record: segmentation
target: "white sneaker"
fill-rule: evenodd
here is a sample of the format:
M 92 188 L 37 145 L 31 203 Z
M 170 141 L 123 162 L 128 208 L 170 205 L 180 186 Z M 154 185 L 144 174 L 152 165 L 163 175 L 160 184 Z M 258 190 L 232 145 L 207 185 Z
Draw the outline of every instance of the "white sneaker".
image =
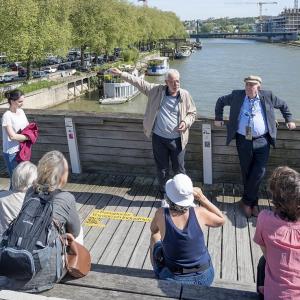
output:
M 162 200 L 161 201 L 161 207 L 165 208 L 169 208 L 169 205 L 165 199 L 164 199 Z

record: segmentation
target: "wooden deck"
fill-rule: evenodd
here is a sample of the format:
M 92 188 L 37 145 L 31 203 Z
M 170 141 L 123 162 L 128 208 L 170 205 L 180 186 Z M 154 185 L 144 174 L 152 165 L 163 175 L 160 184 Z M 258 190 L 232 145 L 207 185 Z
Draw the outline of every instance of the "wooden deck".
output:
M 130 299 L 163 299 L 167 298 L 186 299 L 230 299 L 234 297 L 238 299 L 255 299 L 255 288 L 256 266 L 262 252 L 252 240 L 255 230 L 256 218 L 244 218 L 239 209 L 240 187 L 232 184 L 219 184 L 203 188 L 206 194 L 224 213 L 226 217 L 226 224 L 220 228 L 209 228 L 205 231 L 206 241 L 215 269 L 215 280 L 213 288 L 193 288 L 154 279 L 149 257 L 150 222 L 144 222 L 107 218 L 103 218 L 96 227 L 92 227 L 83 225 L 85 246 L 90 250 L 92 257 L 92 271 L 87 277 L 75 280 L 69 278 L 65 279 L 63 284 L 59 284 L 53 289 L 42 294 L 45 296 L 58 297 L 69 299 L 103 299 L 107 298 Z M 66 188 L 75 195 L 77 202 L 77 207 L 83 223 L 95 209 L 123 213 L 131 214 L 142 217 L 152 217 L 160 203 L 157 186 L 154 177 L 138 177 L 121 175 L 101 174 L 85 174 L 72 177 Z M 264 192 L 260 201 L 260 209 L 269 208 L 269 201 Z M 7 188 L 7 178 L 0 178 L 0 188 Z

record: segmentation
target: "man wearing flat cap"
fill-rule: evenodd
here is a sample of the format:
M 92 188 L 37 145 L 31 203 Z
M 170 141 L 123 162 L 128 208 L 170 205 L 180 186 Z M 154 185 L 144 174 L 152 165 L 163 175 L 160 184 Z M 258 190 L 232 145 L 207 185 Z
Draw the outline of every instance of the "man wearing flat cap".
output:
M 262 79 L 258 76 L 250 75 L 244 79 L 245 85 L 245 90 L 234 90 L 231 94 L 220 97 L 217 101 L 215 108 L 215 126 L 221 126 L 224 124 L 223 119 L 223 111 L 225 106 L 230 106 L 230 114 L 227 126 L 227 146 L 235 137 L 237 150 L 239 158 L 243 181 L 244 189 L 241 205 L 244 212 L 247 217 L 258 215 L 258 197 L 259 187 L 265 173 L 269 155 L 270 145 L 275 146 L 276 134 L 277 130 L 276 128 L 275 109 L 279 109 L 286 123 L 287 127 L 292 131 L 296 126 L 292 119 L 292 115 L 285 101 L 282 100 L 275 96 L 271 91 L 261 90 Z

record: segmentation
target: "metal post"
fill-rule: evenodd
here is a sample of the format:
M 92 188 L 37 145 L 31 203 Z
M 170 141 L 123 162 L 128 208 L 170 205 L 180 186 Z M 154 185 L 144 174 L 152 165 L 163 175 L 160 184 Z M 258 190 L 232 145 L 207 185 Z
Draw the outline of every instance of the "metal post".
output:
M 209 124 L 203 124 L 202 126 L 202 130 L 203 150 L 203 180 L 204 184 L 212 184 L 212 154 L 211 135 L 211 125 Z
M 80 174 L 81 172 L 81 167 L 79 155 L 75 126 L 73 123 L 72 118 L 65 117 L 65 125 L 68 143 L 69 153 L 72 171 L 72 173 L 75 173 Z

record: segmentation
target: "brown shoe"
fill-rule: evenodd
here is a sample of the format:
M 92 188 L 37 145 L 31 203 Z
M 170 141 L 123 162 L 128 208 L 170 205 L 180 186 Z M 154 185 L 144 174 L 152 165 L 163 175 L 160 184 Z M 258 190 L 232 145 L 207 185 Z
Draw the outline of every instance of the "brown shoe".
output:
M 252 215 L 253 217 L 257 217 L 259 213 L 259 209 L 257 205 L 256 205 L 252 207 Z
M 242 202 L 241 203 L 241 208 L 244 214 L 247 218 L 251 217 L 252 213 L 252 209 L 251 207 L 247 205 Z

